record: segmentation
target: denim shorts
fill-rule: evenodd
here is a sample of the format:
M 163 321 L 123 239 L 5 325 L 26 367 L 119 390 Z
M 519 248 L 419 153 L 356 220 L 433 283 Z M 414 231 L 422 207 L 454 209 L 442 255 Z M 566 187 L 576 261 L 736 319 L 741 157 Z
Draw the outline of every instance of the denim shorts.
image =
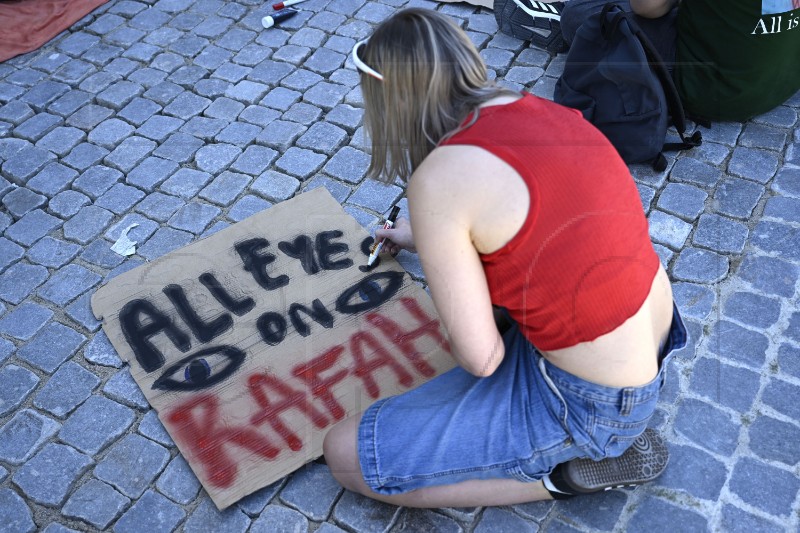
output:
M 621 455 L 644 430 L 655 409 L 672 352 L 686 345 L 687 332 L 675 306 L 671 329 L 659 356 L 659 372 L 651 382 L 640 387 L 614 388 L 591 383 L 559 369 L 544 359 L 514 324 L 503 336 L 506 350 L 503 362 L 491 376 L 478 378 L 458 367 L 404 394 L 380 400 L 364 411 L 358 432 L 358 453 L 363 476 L 368 486 L 380 494 L 397 494 L 429 486 L 451 484 L 467 480 L 504 478 L 530 482 L 539 480 L 559 464 L 581 456 L 597 460 Z

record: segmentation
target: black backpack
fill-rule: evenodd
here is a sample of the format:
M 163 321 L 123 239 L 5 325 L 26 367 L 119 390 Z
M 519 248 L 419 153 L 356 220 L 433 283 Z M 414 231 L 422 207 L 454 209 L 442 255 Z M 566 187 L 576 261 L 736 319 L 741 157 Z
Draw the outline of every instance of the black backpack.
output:
M 626 163 L 651 162 L 654 170 L 663 171 L 667 163 L 662 151 L 685 149 L 700 145 L 703 139 L 699 130 L 689 137 L 685 137 L 686 123 L 682 104 L 673 81 L 658 52 L 630 15 L 613 4 L 606 4 L 600 13 L 590 16 L 578 29 L 567 55 L 565 68 L 555 87 L 554 101 L 563 105 L 577 109 L 609 139 Z M 665 143 L 667 129 L 671 121 L 681 137 L 681 143 Z

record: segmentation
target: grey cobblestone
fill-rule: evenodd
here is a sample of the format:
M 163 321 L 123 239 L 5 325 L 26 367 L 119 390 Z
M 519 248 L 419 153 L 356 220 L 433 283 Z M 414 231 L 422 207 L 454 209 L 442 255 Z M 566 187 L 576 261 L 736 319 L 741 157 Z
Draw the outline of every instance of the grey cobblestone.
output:
M 0 389 L 0 416 L 4 416 L 16 409 L 30 394 L 35 388 L 39 382 L 39 378 L 32 372 L 26 369 L 12 364 L 0 368 L 0 384 L 3 386 Z
M 746 180 L 736 179 L 728 179 L 721 182 L 714 195 L 712 206 L 717 212 L 737 218 L 749 218 L 765 190 L 763 186 Z
M 231 121 L 235 120 L 245 107 L 242 103 L 227 97 L 214 99 L 216 100 L 204 110 L 203 114 L 211 118 L 221 119 Z
M 165 106 L 172 102 L 176 97 L 184 92 L 183 88 L 175 84 L 168 81 L 164 81 L 149 88 L 143 95 L 145 97 L 152 100 L 161 105 Z
M 721 405 L 734 409 L 739 412 L 747 412 L 755 401 L 759 388 L 759 374 L 750 370 L 727 364 L 715 359 L 701 358 L 695 361 L 690 390 Z M 701 463 L 691 463 L 696 465 Z
M 111 399 L 133 408 L 144 410 L 149 407 L 147 400 L 139 387 L 133 379 L 128 368 L 124 368 L 111 377 L 103 388 L 103 392 Z
M 764 184 L 768 182 L 776 173 L 778 166 L 778 154 L 771 152 L 762 150 L 743 147 L 737 147 L 734 151 L 730 161 L 728 165 L 728 169 L 731 174 L 755 181 Z
M 726 320 L 720 320 L 712 326 L 708 340 L 707 347 L 710 352 L 727 359 L 745 364 L 755 369 L 760 369 L 766 358 L 766 353 L 769 343 L 767 337 L 761 333 L 745 328 Z
M 30 246 L 53 230 L 61 225 L 61 221 L 53 216 L 46 213 L 40 209 L 35 209 L 24 216 L 6 229 L 5 235 L 12 240 L 24 246 Z
M 800 197 L 800 169 L 792 168 L 786 168 L 777 173 L 772 184 L 772 189 L 775 191 L 787 196 Z
M 66 312 L 69 317 L 78 324 L 90 332 L 95 332 L 100 328 L 101 324 L 94 316 L 90 306 L 91 293 L 87 293 L 82 295 L 66 307 Z
M 94 166 L 85 171 L 81 176 L 74 181 L 73 188 L 84 193 L 94 200 L 98 198 L 115 184 L 119 182 L 123 175 L 118 170 L 103 166 Z
M 111 250 L 111 243 L 101 240 L 95 240 L 88 244 L 79 257 L 84 261 L 108 269 L 118 266 L 124 259 L 124 257 Z
M 204 145 L 203 141 L 191 135 L 184 133 L 178 132 L 173 134 L 154 151 L 152 155 L 180 163 L 185 163 L 191 160 L 196 152 Z
M 210 499 L 204 499 L 187 520 L 184 526 L 185 533 L 201 533 L 207 531 L 224 531 L 232 533 L 244 533 L 250 525 L 250 519 L 241 511 L 235 507 L 230 507 L 222 512 L 218 511 Z
M 230 144 L 236 146 L 245 146 L 253 142 L 263 129 L 259 127 L 251 124 L 239 122 L 234 122 L 222 130 L 214 139 L 216 142 Z
M 132 73 L 128 78 L 129 80 L 140 84 L 148 89 L 143 96 L 150 98 L 154 95 L 154 93 L 150 93 L 150 89 L 154 88 L 163 82 L 166 78 L 167 74 L 162 71 L 148 67 L 146 67 Z M 164 94 L 157 90 L 155 94 L 160 94 Z
M 120 183 L 116 183 L 96 200 L 93 206 L 87 207 L 86 210 L 93 209 L 92 213 L 100 214 L 99 207 L 118 215 L 124 213 L 143 198 L 145 197 L 145 193 L 134 187 Z M 109 223 L 112 217 L 106 215 L 102 215 L 103 227 Z M 129 181 L 133 175 L 135 177 L 132 172 L 128 177 Z M 80 224 L 85 223 L 85 220 L 80 220 Z M 96 227 L 92 229 L 96 232 Z
M 86 471 L 93 462 L 91 458 L 65 445 L 50 443 L 32 459 L 23 465 L 12 478 L 13 482 L 33 501 L 49 506 L 56 506 L 61 504 L 78 478 Z
M 347 133 L 338 127 L 326 122 L 317 122 L 310 127 L 296 142 L 298 147 L 312 149 L 327 153 L 334 153 L 339 147 L 343 145 L 347 138 Z
M 114 349 L 105 333 L 101 331 L 96 335 L 92 339 L 86 346 L 83 353 L 86 360 L 95 365 L 107 366 L 119 368 L 122 364 L 121 360 Z
M 693 237 L 693 243 L 720 252 L 725 252 L 740 253 L 744 248 L 748 235 L 748 230 L 745 225 L 727 218 L 712 214 L 706 214 L 701 216 Z
M 221 143 L 222 144 L 210 144 L 203 147 L 195 154 L 195 161 L 198 169 L 215 175 L 219 173 L 229 166 L 241 153 L 241 149 L 233 145 Z
M 762 396 L 762 401 L 777 412 L 789 417 L 794 420 L 797 420 L 800 409 L 792 400 L 800 391 L 800 387 L 779 379 L 771 378 L 764 389 Z
M 675 427 L 676 431 L 706 450 L 725 456 L 730 456 L 737 447 L 740 429 L 740 421 L 735 421 L 725 412 L 706 403 L 695 400 L 685 400 L 680 405 Z
M 742 279 L 750 282 L 756 289 L 775 295 L 789 297 L 793 295 L 797 281 L 800 276 L 800 270 L 797 266 L 778 258 L 748 255 L 741 264 L 738 273 Z
M 149 195 L 141 202 L 137 205 L 136 210 L 147 216 L 149 218 L 161 222 L 165 222 L 179 209 L 186 203 L 182 200 L 174 196 L 158 193 L 154 193 Z
M 93 94 L 97 94 L 119 80 L 121 76 L 108 72 L 102 71 L 90 75 L 83 80 L 78 87 L 82 90 Z
M 258 518 L 253 523 L 249 531 L 253 533 L 290 532 L 299 532 L 308 531 L 309 523 L 305 516 L 298 512 L 288 508 L 276 505 L 269 505 L 260 513 Z
M 749 458 L 742 458 L 734 467 L 730 483 L 730 490 L 748 504 L 773 515 L 786 518 L 791 512 L 791 508 L 800 487 L 800 480 L 789 472 L 773 467 Z
M 180 209 L 169 219 L 168 224 L 177 229 L 188 231 L 195 234 L 201 233 L 208 225 L 221 211 L 219 208 L 203 203 L 192 202 L 187 204 Z
M 0 120 L 10 122 L 15 125 L 19 124 L 27 120 L 34 115 L 34 111 L 26 104 L 18 100 L 13 100 L 0 107 Z
M 628 531 L 632 533 L 642 533 L 676 528 L 682 531 L 704 531 L 708 529 L 708 521 L 706 517 L 688 509 L 682 508 L 652 496 L 646 496 L 637 508 L 628 525 Z
M 30 409 L 23 409 L 15 414 L 0 430 L 0 459 L 13 465 L 18 465 L 22 464 L 35 454 L 50 437 L 57 432 L 60 426 L 57 422 Z
M 721 177 L 721 173 L 716 167 L 692 158 L 681 158 L 675 164 L 669 176 L 674 180 L 691 183 L 704 187 L 710 188 L 715 186 Z
M 363 207 L 380 213 L 387 212 L 390 208 L 399 198 L 403 192 L 400 187 L 393 185 L 385 185 L 373 180 L 367 180 L 362 183 L 348 199 L 348 203 Z
M 217 176 L 210 184 L 200 191 L 199 196 L 204 199 L 222 206 L 229 206 L 235 199 L 245 188 L 252 179 L 251 177 L 243 174 L 226 171 Z
M 109 154 L 109 150 L 90 143 L 82 143 L 74 148 L 67 157 L 63 159 L 64 163 L 80 171 L 83 171 L 98 163 Z
M 185 512 L 180 507 L 154 491 L 148 490 L 137 501 L 117 522 L 114 528 L 115 533 L 137 533 L 144 530 L 151 531 L 173 531 L 185 517 Z
M 56 127 L 37 142 L 36 146 L 50 151 L 60 156 L 64 156 L 68 153 L 78 144 L 86 138 L 86 134 L 81 130 L 71 127 Z
M 315 85 L 304 93 L 303 100 L 308 102 L 327 111 L 332 110 L 335 106 L 343 101 L 344 97 L 350 90 L 348 87 L 338 84 L 330 83 L 324 81 Z
M 48 272 L 46 268 L 38 265 L 31 265 L 19 262 L 10 266 L 0 277 L 0 297 L 7 302 L 14 304 L 18 304 L 24 300 L 38 287 L 48 279 Z
M 650 235 L 653 241 L 667 245 L 674 249 L 680 249 L 683 245 L 692 230 L 692 225 L 676 217 L 667 214 L 661 211 L 653 210 L 648 217 Z
M 103 147 L 111 150 L 123 140 L 128 137 L 134 132 L 134 128 L 122 120 L 111 118 L 100 123 L 90 132 L 87 138 L 89 142 Z
M 207 140 L 211 139 L 228 124 L 224 120 L 212 119 L 205 117 L 194 117 L 183 126 L 180 131 L 194 136 L 201 139 Z
M 104 529 L 123 512 L 126 507 L 130 504 L 130 500 L 108 485 L 95 479 L 91 479 L 82 486 L 71 496 L 63 507 L 62 513 L 65 517 L 80 519 L 97 528 Z
M 167 463 L 169 459 L 169 452 L 161 446 L 134 433 L 123 438 L 113 446 L 103 460 L 98 463 L 94 471 L 96 477 L 110 484 L 130 498 L 139 498 Z
M 297 138 L 307 129 L 305 126 L 292 122 L 280 120 L 272 120 L 264 129 L 261 134 L 257 137 L 256 141 L 276 149 L 280 152 L 284 152 L 292 146 Z
M 752 231 L 751 240 L 752 244 L 768 252 L 778 253 L 783 258 L 797 261 L 800 257 L 800 250 L 798 246 L 800 242 L 800 231 L 791 225 L 765 221 L 760 221 Z
M 309 177 L 322 167 L 326 159 L 324 155 L 303 148 L 291 147 L 276 161 L 275 165 L 276 169 L 298 177 L 304 179 Z
M 70 87 L 66 84 L 50 80 L 46 80 L 37 84 L 20 97 L 20 100 L 30 105 L 36 110 L 43 111 L 47 105 L 69 91 Z
M 83 335 L 68 327 L 58 322 L 51 322 L 40 331 L 30 342 L 19 349 L 16 355 L 19 359 L 50 374 L 65 361 L 74 355 L 86 339 Z
M 235 222 L 238 222 L 265 209 L 269 208 L 272 204 L 266 200 L 253 195 L 246 195 L 234 204 L 230 209 L 228 213 L 228 218 Z
M 334 519 L 339 523 L 351 529 L 358 531 L 388 531 L 390 526 L 394 521 L 401 508 L 374 500 L 346 490 L 337 503 L 333 515 Z
M 63 117 L 69 116 L 87 104 L 90 103 L 93 97 L 91 94 L 78 90 L 71 90 L 48 106 L 47 110 Z M 2 110 L 0 107 L 0 118 L 2 118 Z M 24 104 L 18 104 L 24 106 Z
M 145 121 L 136 131 L 137 134 L 160 143 L 173 133 L 184 125 L 185 121 L 178 118 L 160 115 L 154 115 Z
M 251 175 L 258 175 L 262 173 L 274 162 L 278 155 L 277 151 L 261 146 L 249 146 L 236 160 L 229 168 L 234 171 Z
M 64 224 L 64 235 L 67 239 L 76 241 L 85 245 L 106 229 L 115 216 L 111 212 L 94 205 L 89 205 L 84 207 L 73 217 Z M 122 186 L 118 184 L 112 189 Z
M 194 91 L 199 95 L 213 100 L 224 95 L 231 84 L 229 82 L 219 79 L 201 79 L 194 86 Z
M 74 180 L 78 176 L 77 172 L 58 163 L 50 163 L 35 176 L 28 180 L 27 187 L 42 194 L 52 197 L 67 188 Z
M 766 217 L 775 218 L 784 221 L 795 223 L 800 223 L 800 199 L 779 197 L 774 197 L 767 200 L 763 215 Z
M 182 168 L 161 184 L 160 189 L 168 193 L 177 195 L 185 199 L 189 199 L 193 197 L 210 181 L 212 177 L 210 173 L 184 168 Z
M 7 314 L 0 319 L 0 333 L 2 333 L 23 341 L 32 338 L 50 319 L 53 315 L 52 311 L 40 305 L 33 303 L 23 303 Z
M 89 397 L 92 392 L 100 382 L 99 378 L 79 365 L 68 360 L 56 371 L 34 398 L 33 405 L 38 408 L 49 412 L 59 418 L 63 418 Z M 57 430 L 53 428 L 53 433 Z
M 158 479 L 156 486 L 160 492 L 179 504 L 189 504 L 195 499 L 201 487 L 200 483 L 183 457 L 179 455 L 172 460 Z
M 312 520 L 318 521 L 326 519 L 331 511 L 335 501 L 342 489 L 331 475 L 327 466 L 314 463 L 310 463 L 292 474 L 287 485 L 280 493 L 280 499 L 288 505 L 298 510 Z
M 15 154 L 13 158 L 5 161 L 2 166 L 2 171 L 5 177 L 14 183 L 21 185 L 25 185 L 28 180 L 39 171 L 48 163 L 56 157 L 47 150 L 32 146 L 27 146 L 22 148 Z
M 24 187 L 20 187 L 13 190 L 2 197 L 2 204 L 8 211 L 12 215 L 16 218 L 21 217 L 27 213 L 42 206 L 47 202 L 47 198 L 32 191 Z
M 135 167 L 157 147 L 156 143 L 143 137 L 133 136 L 126 139 L 109 154 L 105 157 L 104 162 L 108 165 L 117 169 L 125 173 L 130 171 Z
M 678 280 L 702 283 L 713 283 L 721 280 L 728 274 L 729 268 L 729 263 L 726 257 L 713 252 L 696 248 L 685 248 L 679 255 L 673 268 L 673 274 Z
M 748 429 L 749 437 L 749 447 L 761 458 L 771 461 L 778 461 L 790 466 L 795 465 L 800 459 L 797 448 L 790 446 L 785 446 L 785 442 L 795 442 L 800 436 L 800 429 L 795 425 L 766 416 L 756 419 Z
M 65 64 L 54 73 L 53 78 L 68 83 L 79 83 L 92 72 L 95 72 L 96 68 L 91 63 L 76 59 Z
M 33 521 L 30 509 L 22 498 L 14 491 L 8 488 L 0 488 L 0 523 L 3 523 L 7 529 L 8 533 L 30 533 L 36 530 L 36 526 Z
M 725 505 L 722 510 L 721 525 L 724 531 L 732 533 L 742 533 L 754 531 L 778 531 L 782 526 L 774 522 L 754 515 L 744 511 L 731 505 Z
M 289 89 L 292 89 L 298 91 L 304 91 L 320 82 L 324 79 L 321 75 L 304 69 L 297 69 L 281 81 L 281 85 Z
M 352 191 L 350 188 L 342 183 L 324 176 L 318 176 L 308 180 L 302 192 L 307 192 L 319 187 L 325 187 L 337 201 L 337 202 L 342 203 L 349 197 Z
M 756 327 L 765 329 L 776 323 L 779 317 L 781 306 L 778 300 L 752 293 L 744 292 L 736 292 L 730 296 L 725 303 L 723 308 L 725 316 L 732 318 L 746 324 Z
M 158 418 L 156 411 L 151 409 L 144 416 L 138 427 L 138 432 L 142 435 L 158 443 L 170 448 L 176 445 Z
M 250 185 L 250 189 L 270 199 L 277 201 L 281 201 L 289 198 L 296 192 L 300 185 L 300 181 L 293 177 L 275 171 L 269 170 L 261 175 L 254 183 Z
M 761 148 L 769 150 L 782 150 L 787 140 L 788 136 L 787 130 L 754 123 L 746 125 L 738 142 L 743 146 L 754 148 Z
M 153 260 L 187 244 L 192 241 L 193 235 L 189 233 L 169 228 L 159 228 L 151 238 L 139 248 L 139 255 L 149 260 Z

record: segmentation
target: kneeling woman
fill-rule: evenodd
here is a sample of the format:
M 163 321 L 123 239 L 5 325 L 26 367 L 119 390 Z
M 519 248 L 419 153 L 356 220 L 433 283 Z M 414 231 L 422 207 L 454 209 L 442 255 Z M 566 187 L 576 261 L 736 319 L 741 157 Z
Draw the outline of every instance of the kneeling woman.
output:
M 670 352 L 685 343 L 685 330 L 673 304 L 670 284 L 649 239 L 647 223 L 634 182 L 614 148 L 579 113 L 534 96 L 503 89 L 488 81 L 485 65 L 466 35 L 447 17 L 431 10 L 407 9 L 382 22 L 368 41 L 357 43 L 352 56 L 361 73 L 366 126 L 373 148 L 370 175 L 386 181 L 406 180 L 410 219 L 375 235 L 390 239 L 389 251 L 417 250 L 438 312 L 450 338 L 452 353 L 460 366 L 405 394 L 376 402 L 361 415 L 341 422 L 326 435 L 323 451 L 333 474 L 345 488 L 396 505 L 423 507 L 505 505 L 646 482 L 662 472 L 668 455 L 662 440 L 646 426 L 655 408 Z M 499 310 L 511 320 L 508 328 L 498 328 L 492 311 Z

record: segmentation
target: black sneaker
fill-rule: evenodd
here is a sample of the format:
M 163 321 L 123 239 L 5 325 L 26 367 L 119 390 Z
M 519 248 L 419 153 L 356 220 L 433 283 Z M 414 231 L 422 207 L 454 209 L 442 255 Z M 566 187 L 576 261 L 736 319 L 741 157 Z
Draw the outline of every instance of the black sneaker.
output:
M 669 458 L 669 451 L 663 439 L 655 430 L 648 428 L 634 441 L 633 445 L 619 457 L 593 461 L 589 459 L 574 459 L 560 466 L 559 474 L 563 481 L 576 495 L 618 488 L 635 486 L 652 481 L 662 474 L 666 468 Z
M 563 41 L 560 25 L 561 12 L 564 6 L 563 2 L 548 3 L 530 0 L 495 0 L 493 8 L 500 30 L 504 33 L 525 41 L 529 41 L 536 46 L 547 50 L 553 53 L 563 52 L 567 44 Z

